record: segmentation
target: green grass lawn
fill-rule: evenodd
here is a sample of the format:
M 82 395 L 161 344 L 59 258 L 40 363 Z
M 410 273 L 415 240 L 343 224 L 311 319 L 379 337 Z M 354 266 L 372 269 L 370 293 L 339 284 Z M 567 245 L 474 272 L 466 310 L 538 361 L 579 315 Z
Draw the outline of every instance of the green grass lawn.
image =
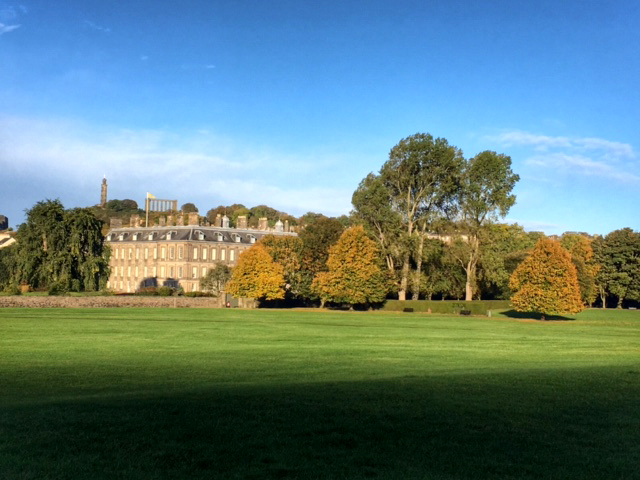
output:
M 540 322 L 495 315 L 491 318 L 446 317 L 416 314 L 169 309 L 0 309 L 0 479 L 35 479 L 318 478 L 477 479 L 519 478 L 640 479 L 640 311 L 587 311 L 566 321 Z

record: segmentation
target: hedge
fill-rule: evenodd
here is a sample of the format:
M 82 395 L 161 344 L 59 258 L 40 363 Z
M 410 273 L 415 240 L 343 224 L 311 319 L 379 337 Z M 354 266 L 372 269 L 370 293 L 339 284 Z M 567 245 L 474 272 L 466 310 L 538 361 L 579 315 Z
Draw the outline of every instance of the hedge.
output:
M 488 310 L 506 309 L 511 308 L 510 300 L 478 300 L 469 302 L 454 300 L 407 300 L 403 301 L 399 300 L 387 300 L 381 309 L 387 311 L 401 311 L 409 313 L 414 312 L 427 312 L 445 314 L 458 314 L 487 315 Z

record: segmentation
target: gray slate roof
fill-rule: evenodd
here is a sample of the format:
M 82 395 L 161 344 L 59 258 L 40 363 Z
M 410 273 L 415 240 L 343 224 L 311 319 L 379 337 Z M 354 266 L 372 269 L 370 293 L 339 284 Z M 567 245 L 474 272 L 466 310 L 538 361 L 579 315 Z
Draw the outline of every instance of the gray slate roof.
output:
M 297 236 L 297 233 L 289 233 L 249 229 L 245 230 L 230 228 L 195 226 L 173 226 L 169 227 L 127 227 L 111 229 L 107 234 L 106 241 L 110 243 L 129 242 L 151 243 L 160 241 L 179 242 L 189 241 L 194 242 L 227 243 L 232 244 L 250 244 L 267 235 L 290 236 Z

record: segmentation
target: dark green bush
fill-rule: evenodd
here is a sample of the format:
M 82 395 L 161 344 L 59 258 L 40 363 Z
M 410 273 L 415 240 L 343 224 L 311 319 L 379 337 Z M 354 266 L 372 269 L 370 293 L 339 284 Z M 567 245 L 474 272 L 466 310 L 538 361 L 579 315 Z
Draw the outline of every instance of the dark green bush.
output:
M 7 285 L 3 291 L 3 294 L 11 296 L 12 295 L 21 295 L 22 293 L 21 289 L 16 285 Z
M 171 287 L 166 286 L 162 286 L 157 288 L 157 295 L 165 297 L 173 295 L 175 291 L 176 290 Z
M 49 296 L 60 296 L 65 295 L 69 292 L 66 286 L 59 282 L 54 282 L 49 288 L 47 292 Z
M 136 295 L 143 296 L 157 296 L 159 295 L 158 290 L 156 287 L 144 287 L 139 289 L 136 293 Z
M 193 292 L 188 292 L 184 294 L 184 296 L 193 298 L 200 297 L 214 297 L 214 295 L 210 293 L 206 292 L 198 291 L 191 291 Z

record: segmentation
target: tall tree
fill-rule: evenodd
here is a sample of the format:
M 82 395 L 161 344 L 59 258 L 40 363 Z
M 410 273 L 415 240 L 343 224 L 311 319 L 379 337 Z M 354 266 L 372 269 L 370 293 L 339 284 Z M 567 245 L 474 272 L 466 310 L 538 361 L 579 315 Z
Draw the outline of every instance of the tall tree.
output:
M 300 297 L 302 293 L 301 290 L 301 259 L 303 246 L 303 242 L 300 238 L 292 236 L 287 236 L 265 235 L 258 243 L 264 247 L 271 257 L 273 261 L 282 266 L 285 282 L 286 294 L 290 297 Z
M 314 280 L 313 287 L 324 303 L 326 301 L 351 304 L 369 304 L 384 301 L 388 288 L 388 281 L 380 266 L 380 257 L 376 245 L 367 235 L 362 226 L 346 229 L 336 244 L 330 248 L 327 263 L 328 271 L 319 273 Z
M 584 235 L 573 233 L 564 233 L 561 238 L 561 245 L 570 252 L 573 262 L 576 267 L 581 294 L 581 297 L 585 305 L 589 306 L 595 301 L 597 293 L 595 279 L 599 268 L 595 260 L 592 245 L 592 240 Z
M 233 270 L 231 279 L 227 285 L 227 292 L 236 297 L 246 297 L 261 300 L 275 300 L 284 298 L 285 291 L 283 287 L 285 283 L 283 267 L 272 260 L 264 246 L 257 244 L 240 254 L 237 265 Z
M 462 178 L 462 186 L 459 199 L 462 227 L 467 237 L 466 242 L 468 246 L 468 260 L 464 266 L 467 278 L 465 300 L 469 301 L 473 299 L 477 268 L 481 253 L 481 230 L 487 221 L 495 220 L 506 215 L 515 202 L 516 198 L 511 192 L 520 177 L 511 170 L 511 157 L 491 151 L 484 151 L 472 158 L 466 163 Z
M 399 299 L 404 300 L 408 291 L 413 246 L 415 250 L 416 275 L 419 279 L 422 262 L 422 250 L 429 227 L 438 216 L 452 208 L 463 163 L 462 152 L 457 148 L 448 144 L 447 140 L 442 138 L 434 138 L 429 134 L 419 133 L 401 140 L 390 152 L 389 159 L 381 168 L 380 176 L 384 185 L 388 190 L 393 210 L 399 214 L 402 222 L 406 247 L 402 256 L 398 295 Z M 414 292 L 414 299 L 420 292 Z M 419 282 L 415 282 L 418 289 Z
M 544 315 L 551 314 L 578 313 L 584 308 L 581 298 L 576 269 L 572 262 L 570 253 L 556 241 L 548 238 L 541 238 L 535 246 L 530 254 L 516 269 L 510 278 L 510 287 L 515 293 L 510 299 L 517 311 L 532 312 L 538 312 Z

